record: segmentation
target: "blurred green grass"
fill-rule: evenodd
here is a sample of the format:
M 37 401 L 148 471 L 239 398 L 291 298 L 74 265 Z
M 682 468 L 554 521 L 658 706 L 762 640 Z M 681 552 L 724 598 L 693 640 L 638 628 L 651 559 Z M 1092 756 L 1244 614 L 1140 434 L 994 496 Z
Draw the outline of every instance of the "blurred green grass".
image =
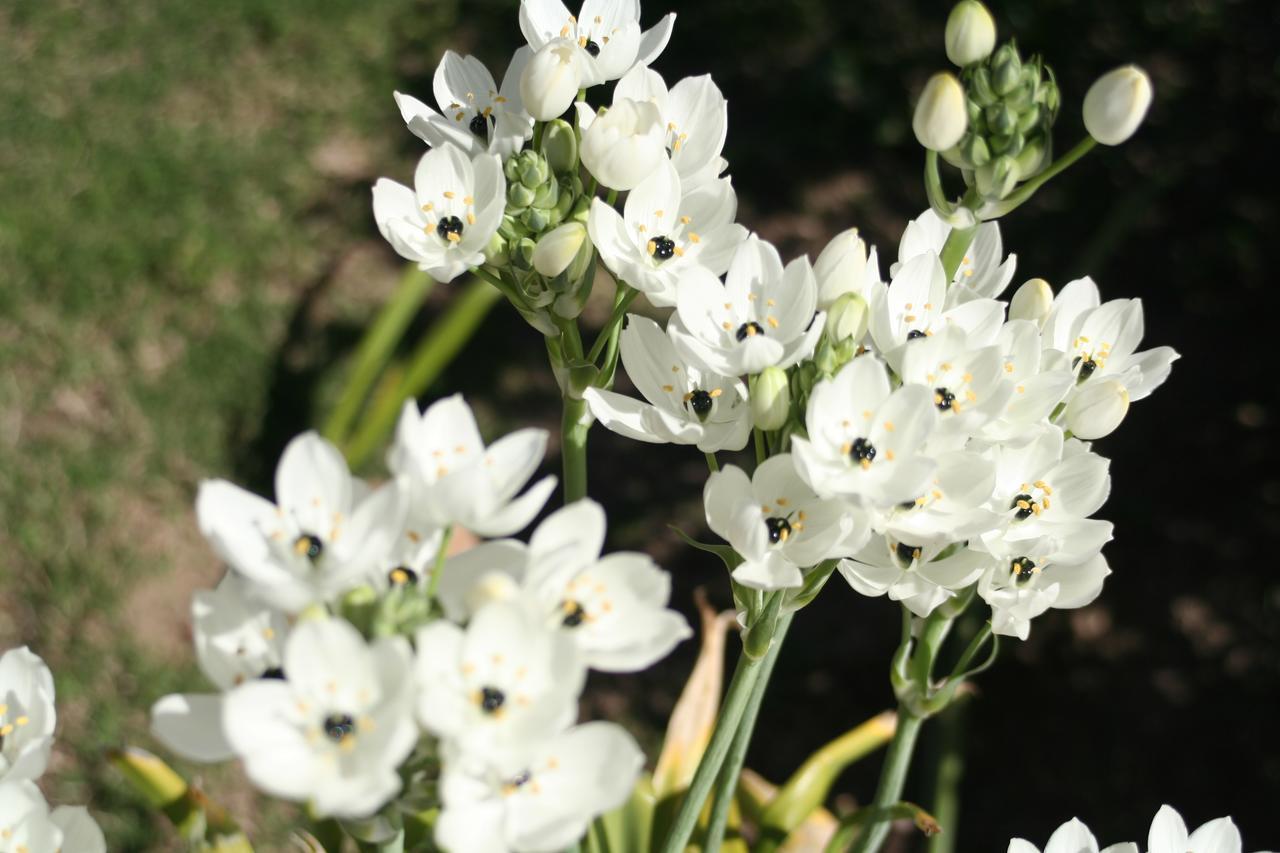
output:
M 262 418 L 281 342 L 307 283 L 329 275 L 355 240 L 370 233 L 366 186 L 371 168 L 390 169 L 399 140 L 393 102 L 397 52 L 388 48 L 407 6 L 363 0 L 85 3 L 68 0 L 19 0 L 0 11 L 0 272 L 0 648 L 27 641 L 54 669 L 59 693 L 59 744 L 47 791 L 55 802 L 88 802 L 101 818 L 112 850 L 164 849 L 168 832 L 130 797 L 100 757 L 103 747 L 131 742 L 146 745 L 145 707 L 172 688 L 200 689 L 183 634 L 184 606 L 163 590 L 212 580 L 218 570 L 211 556 L 189 547 L 191 494 L 202 472 L 235 472 L 239 442 L 252 439 Z M 424 27 L 453 15 L 450 3 L 433 3 L 413 19 Z M 359 292 L 347 305 L 359 313 Z

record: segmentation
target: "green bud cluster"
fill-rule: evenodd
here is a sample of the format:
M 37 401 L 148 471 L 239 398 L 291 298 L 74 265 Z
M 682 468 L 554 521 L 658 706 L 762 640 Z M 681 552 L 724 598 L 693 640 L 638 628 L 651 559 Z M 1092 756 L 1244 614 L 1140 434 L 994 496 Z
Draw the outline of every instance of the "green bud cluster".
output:
M 1052 71 L 1037 55 L 1023 60 L 1013 40 L 1002 45 L 986 58 L 968 65 L 961 71 L 960 79 L 965 91 L 969 127 L 959 144 L 941 154 L 947 161 L 961 170 L 967 185 L 975 189 L 985 201 L 998 201 L 1007 197 L 1019 183 L 1034 177 L 1051 162 L 1051 129 L 1060 108 L 1060 94 Z

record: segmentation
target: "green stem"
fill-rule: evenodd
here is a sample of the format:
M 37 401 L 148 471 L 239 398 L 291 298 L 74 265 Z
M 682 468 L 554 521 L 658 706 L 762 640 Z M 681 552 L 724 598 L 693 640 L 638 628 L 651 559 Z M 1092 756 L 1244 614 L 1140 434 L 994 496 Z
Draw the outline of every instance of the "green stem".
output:
M 628 308 L 638 295 L 639 291 L 619 281 L 611 315 L 599 334 L 586 358 L 594 364 L 607 344 L 616 345 L 617 333 Z
M 474 280 L 456 296 L 445 313 L 432 326 L 409 358 L 408 365 L 395 391 L 378 400 L 366 419 L 345 446 L 344 450 L 352 468 L 357 468 L 380 446 L 395 424 L 404 401 L 416 397 L 425 390 L 470 339 L 501 294 L 482 280 Z
M 322 433 L 328 440 L 340 445 L 348 437 L 351 427 L 368 397 L 370 390 L 387 365 L 427 294 L 435 282 L 415 266 L 408 266 L 402 276 L 395 294 L 383 307 L 359 344 L 352 369 L 337 403 L 325 424 Z
M 591 420 L 587 404 L 584 400 L 565 397 L 563 401 L 563 411 L 561 440 L 564 486 L 564 501 L 566 505 L 587 496 L 587 468 L 586 449 Z
M 705 454 L 708 467 L 710 472 L 718 472 L 720 469 L 719 463 L 715 453 L 707 453 Z
M 966 229 L 953 228 L 945 241 L 940 258 L 944 270 L 946 284 L 950 286 L 976 234 L 977 226 Z
M 971 663 L 983 646 L 992 636 L 991 622 L 986 622 L 974 636 L 953 668 L 949 682 L 965 675 Z
M 760 672 L 754 684 L 741 720 L 730 746 L 713 799 L 706 839 L 702 849 L 709 851 L 718 851 L 723 839 L 731 802 L 735 793 L 761 705 L 781 647 L 794 615 L 794 611 L 780 618 L 769 650 L 763 659 Z
M 432 570 L 427 589 L 428 601 L 434 601 L 437 595 L 441 577 L 447 557 L 447 553 L 455 527 L 451 524 L 445 528 Z
M 929 839 L 928 853 L 952 853 L 956 843 L 956 829 L 960 807 L 960 786 L 964 769 L 964 742 L 966 703 L 961 701 L 954 703 L 942 713 L 938 722 L 937 733 L 940 740 L 940 747 L 934 775 L 934 793 L 931 805 L 933 815 L 943 830 Z
M 746 708 L 754 684 L 760 673 L 762 660 L 754 660 L 744 653 L 739 656 L 734 674 L 720 711 L 715 728 L 667 837 L 660 849 L 661 853 L 683 853 L 692 834 L 703 806 L 728 752 Z
M 755 454 L 757 467 L 768 458 L 768 455 L 764 440 L 764 433 L 757 428 L 753 428 Z
M 867 808 L 878 809 L 852 849 L 854 853 L 874 853 L 880 849 L 888 835 L 891 827 L 888 810 L 900 800 L 923 718 L 916 716 L 900 702 L 898 714 L 898 724 L 887 754 L 874 800 Z

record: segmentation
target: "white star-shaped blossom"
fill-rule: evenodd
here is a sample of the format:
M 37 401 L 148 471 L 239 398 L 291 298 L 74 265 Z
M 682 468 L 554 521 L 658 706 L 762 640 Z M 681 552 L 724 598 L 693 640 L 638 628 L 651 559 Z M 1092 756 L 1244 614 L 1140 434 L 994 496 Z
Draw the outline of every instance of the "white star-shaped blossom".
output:
M 228 573 L 214 590 L 197 590 L 192 597 L 191 616 L 193 640 L 200 669 L 212 685 L 220 691 L 227 691 L 254 678 L 283 678 L 284 643 L 288 630 L 287 621 L 283 614 L 248 596 L 248 584 L 233 573 Z M 200 762 L 220 762 L 234 757 L 235 752 L 223 733 L 224 694 L 220 692 L 205 694 L 170 694 L 157 701 L 151 711 L 152 734 L 167 747 L 187 759 Z
M 83 806 L 60 806 L 51 810 L 39 788 L 31 780 L 0 780 L 0 853 L 106 853 L 105 838 L 100 828 Z
M 461 621 L 493 599 L 522 602 L 551 629 L 567 635 L 575 642 L 585 664 L 600 671 L 627 672 L 643 670 L 667 655 L 680 642 L 692 635 L 684 616 L 667 607 L 670 596 L 670 577 L 644 553 L 622 552 L 601 556 L 606 530 L 605 515 L 598 503 L 584 498 L 550 514 L 535 530 L 527 547 L 511 541 L 485 543 L 448 561 L 441 579 L 440 600 L 449 618 Z
M 938 256 L 930 251 L 911 258 L 897 267 L 888 286 L 878 281 L 869 282 L 867 300 L 869 304 L 869 331 L 876 348 L 894 365 L 900 362 L 900 349 L 919 338 L 933 335 L 954 324 L 966 332 L 971 346 L 980 347 L 994 343 L 1004 317 L 1003 304 L 988 298 L 974 299 L 954 307 L 948 306 L 945 274 Z
M 522 0 L 519 15 L 521 31 L 531 48 L 536 51 L 555 38 L 569 39 L 577 45 L 583 86 L 587 87 L 618 79 L 638 64 L 647 66 L 663 51 L 671 35 L 676 13 L 669 13 L 648 31 L 640 31 L 640 0 L 585 0 L 576 16 L 559 0 Z
M 796 258 L 784 267 L 776 249 L 753 234 L 734 252 L 724 284 L 704 267 L 691 267 L 682 274 L 676 294 L 676 312 L 668 328 L 678 353 L 727 377 L 758 373 L 767 366 L 790 367 L 811 355 L 822 331 L 825 315 L 816 312 L 817 284 L 807 257 Z
M 312 431 L 291 440 L 277 466 L 275 482 L 277 505 L 221 479 L 201 483 L 195 507 L 200 528 L 221 558 L 250 583 L 250 595 L 290 613 L 298 613 L 312 603 L 327 603 L 360 584 L 368 571 L 383 559 L 402 532 L 408 503 L 406 485 L 396 479 L 372 491 L 361 481 L 353 478 L 339 449 Z
M 987 454 L 966 449 L 936 454 L 937 467 L 931 479 L 915 499 L 878 510 L 875 514 L 874 528 L 896 541 L 909 543 L 913 546 L 931 546 L 967 540 L 1000 524 L 1001 516 L 987 507 L 995 482 L 995 466 Z
M 403 637 L 383 638 L 367 644 L 354 627 L 341 619 L 322 617 L 302 620 L 289 634 L 284 653 L 285 679 L 260 679 L 247 682 L 227 693 L 223 719 L 223 734 L 241 760 L 251 781 L 264 792 L 284 799 L 308 802 L 315 815 L 343 818 L 368 818 L 399 792 L 402 784 L 397 769 L 413 750 L 420 734 L 413 718 L 414 681 L 412 649 Z
M 390 471 L 408 480 L 411 507 L 408 518 L 409 531 L 419 530 L 423 539 L 430 530 L 455 523 L 485 537 L 512 535 L 529 524 L 554 490 L 557 478 L 548 475 L 517 497 L 543 460 L 548 436 L 545 430 L 533 428 L 520 429 L 485 447 L 473 414 L 461 394 L 440 399 L 420 413 L 414 401 L 406 401 L 388 459 Z
M 667 308 L 676 304 L 677 287 L 683 272 L 696 264 L 718 277 L 726 272 L 737 248 L 748 238 L 746 228 L 734 222 L 738 202 L 729 178 L 715 179 L 690 190 L 682 189 L 681 179 L 671 162 L 662 162 L 657 169 L 628 194 L 622 215 L 600 198 L 593 200 L 587 226 L 592 240 L 606 266 L 620 279 L 644 293 L 653 305 Z
M 1052 835 L 1042 853 L 1099 853 L 1098 842 L 1087 826 L 1075 818 L 1059 827 Z M 1041 853 L 1040 849 L 1025 839 L 1016 838 L 1011 840 L 1006 853 Z M 1100 853 L 1138 853 L 1138 848 L 1133 843 L 1121 843 L 1104 848 Z
M 610 390 L 589 388 L 584 395 L 592 413 L 607 429 L 630 438 L 651 443 L 695 444 L 704 453 L 743 449 L 750 436 L 751 416 L 746 385 L 740 379 L 718 375 L 679 355 L 669 337 L 656 322 L 640 315 L 629 315 L 627 324 L 620 336 L 621 359 L 627 375 L 648 403 L 642 402 Z
M 1010 398 L 1015 393 L 1013 383 L 1008 379 L 1000 347 L 995 345 L 972 347 L 966 332 L 958 326 L 947 326 L 935 334 L 911 341 L 897 351 L 900 359 L 898 370 L 903 382 L 921 385 L 932 391 L 934 405 L 940 415 L 935 440 L 938 444 L 948 443 L 956 449 L 994 418 L 1004 412 Z
M 56 721 L 55 690 L 51 672 L 41 658 L 24 646 L 7 650 L 0 658 L 0 783 L 36 780 L 43 774 L 48 764 Z
M 1001 295 L 1012 280 L 1016 266 L 1016 255 L 1003 256 L 1002 240 L 998 222 L 990 221 L 978 225 L 970 245 L 960 263 L 946 294 L 945 307 L 949 309 L 975 299 L 992 299 Z M 897 266 L 921 254 L 930 253 L 940 255 L 952 228 L 940 219 L 930 208 L 908 223 L 899 245 L 898 263 L 891 272 L 896 274 Z
M 855 591 L 870 597 L 887 595 L 890 600 L 902 602 L 913 614 L 923 618 L 962 589 L 976 582 L 990 563 L 990 556 L 962 548 L 941 559 L 936 559 L 948 542 L 937 541 L 920 544 L 898 541 L 889 536 L 874 536 L 854 557 L 840 561 L 837 567 L 840 573 Z
M 1050 536 L 1016 541 L 983 542 L 982 547 L 991 554 L 994 564 L 979 580 L 978 593 L 991 608 L 992 629 L 995 634 L 1026 639 L 1029 634 L 1031 621 L 1049 609 L 1075 609 L 1091 603 L 1101 592 L 1105 579 L 1111 571 L 1104 557 L 1098 552 L 1076 564 L 1057 560 L 1056 555 L 1064 545 Z
M 740 583 L 760 590 L 799 587 L 803 582 L 802 569 L 813 567 L 823 560 L 857 550 L 870 534 L 866 518 L 843 501 L 819 498 L 797 474 L 792 456 L 785 453 L 771 457 L 760 464 L 750 478 L 739 467 L 728 465 L 709 476 L 703 494 L 708 527 L 731 545 L 744 560 L 731 574 Z
M 1189 833 L 1181 815 L 1169 805 L 1162 805 L 1154 818 L 1149 830 L 1147 853 L 1242 853 L 1243 843 L 1239 830 L 1230 817 L 1221 817 L 1207 822 Z
M 938 463 L 921 452 L 939 420 L 931 389 L 918 385 L 905 385 L 892 391 L 885 365 L 869 353 L 846 364 L 833 379 L 820 381 L 811 392 L 806 411 L 807 438 L 792 437 L 792 450 L 800 474 L 819 496 L 852 498 L 871 508 L 884 508 L 920 497 Z
M 1005 379 L 1012 385 L 1013 391 L 1002 411 L 984 425 L 979 432 L 981 438 L 993 441 L 1017 440 L 1039 425 L 1044 424 L 1056 406 L 1065 398 L 1075 381 L 1073 374 L 1054 353 L 1045 353 L 1038 325 L 1029 319 L 1008 320 L 1001 328 L 996 342 L 1001 352 Z
M 423 155 L 416 167 L 413 189 L 386 178 L 380 178 L 373 188 L 373 211 L 380 233 L 402 257 L 416 263 L 437 281 L 448 282 L 469 268 L 484 263 L 484 251 L 501 223 L 506 203 L 506 186 L 500 159 L 496 154 L 479 153 L 473 158 L 452 143 L 433 148 Z
M 403 118 L 411 132 L 434 148 L 453 144 L 472 158 L 485 152 L 507 157 L 517 152 L 532 132 L 533 119 L 523 108 L 520 95 L 520 77 L 531 56 L 530 48 L 522 47 L 513 55 L 499 89 L 487 68 L 477 58 L 446 51 L 434 75 L 433 92 L 439 108 L 438 112 L 419 99 L 397 92 L 394 96 Z
M 531 853 L 569 848 L 586 833 L 591 820 L 625 803 L 643 767 L 644 758 L 633 738 L 623 728 L 608 722 L 589 722 L 539 740 L 521 743 L 499 755 L 490 757 L 460 752 L 456 747 L 446 747 L 441 785 L 442 810 L 436 824 L 435 841 L 446 850 L 474 853 Z

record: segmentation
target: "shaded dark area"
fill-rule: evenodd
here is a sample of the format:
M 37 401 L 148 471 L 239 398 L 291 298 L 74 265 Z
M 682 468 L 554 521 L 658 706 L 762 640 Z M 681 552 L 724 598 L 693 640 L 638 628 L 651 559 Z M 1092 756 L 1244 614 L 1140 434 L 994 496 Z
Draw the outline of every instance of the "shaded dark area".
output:
M 1002 224 L 1007 248 L 1019 254 L 1017 281 L 1040 275 L 1058 287 L 1083 273 L 1095 276 L 1106 298 L 1143 297 L 1149 345 L 1172 344 L 1184 355 L 1165 388 L 1133 408 L 1123 428 L 1096 448 L 1113 459 L 1113 493 L 1102 514 L 1116 523 L 1116 539 L 1106 551 L 1115 572 L 1099 602 L 1086 610 L 1042 616 L 1027 643 L 1010 642 L 970 703 L 960 850 L 999 850 L 1016 834 L 1042 845 L 1054 827 L 1077 814 L 1106 842 L 1145 838 L 1147 823 L 1162 801 L 1178 806 L 1191 824 L 1232 813 L 1252 849 L 1280 844 L 1270 812 L 1280 792 L 1280 743 L 1273 725 L 1280 703 L 1280 590 L 1269 548 L 1280 532 L 1276 381 L 1259 368 L 1272 339 L 1267 246 L 1278 228 L 1271 149 L 1280 123 L 1276 4 L 1183 0 L 1122 3 L 1008 0 L 990 4 L 1005 35 L 1014 30 L 1024 51 L 1041 51 L 1057 73 L 1065 101 L 1055 137 L 1063 150 L 1082 134 L 1078 105 L 1092 78 L 1116 65 L 1137 60 L 1154 78 L 1157 99 L 1144 129 L 1124 148 L 1098 150 Z M 886 270 L 904 223 L 924 207 L 920 152 L 910 133 L 911 101 L 926 77 L 944 64 L 942 33 L 946 3 L 675 1 L 679 16 L 671 44 L 655 66 L 668 81 L 711 72 L 730 101 L 729 160 L 740 200 L 740 219 L 789 253 L 818 252 L 832 233 L 855 224 L 880 247 Z M 762 714 L 749 765 L 778 781 L 823 742 L 890 705 L 886 666 L 897 637 L 897 609 L 856 595 L 837 578 L 795 624 Z M 718 565 L 678 543 L 667 524 L 700 530 L 703 459 L 688 449 L 636 444 L 597 429 L 591 439 L 591 492 L 611 513 L 613 548 L 647 548 L 674 574 L 677 604 L 692 612 L 691 590 L 705 583 L 722 605 L 728 596 Z M 429 396 L 461 389 L 491 423 L 555 425 L 558 408 L 537 334 L 499 308 Z M 444 28 L 455 29 L 454 45 L 500 69 L 520 40 L 512 3 L 470 3 L 456 20 L 429 2 L 412 6 L 395 38 L 405 90 L 425 95 L 438 57 L 423 49 Z M 661 666 L 638 677 L 596 679 L 591 710 L 637 723 L 654 744 L 693 658 L 688 645 Z M 838 792 L 869 799 L 878 773 L 878 757 L 847 773 Z M 312 378 L 283 369 L 281 388 L 301 389 Z M 269 427 L 266 444 L 279 444 L 295 427 Z M 929 807 L 931 793 L 909 782 L 908 797 Z M 647 3 L 646 25 L 666 9 Z M 345 331 L 328 343 L 340 349 L 351 340 Z M 388 133 L 399 127 L 388 102 Z

